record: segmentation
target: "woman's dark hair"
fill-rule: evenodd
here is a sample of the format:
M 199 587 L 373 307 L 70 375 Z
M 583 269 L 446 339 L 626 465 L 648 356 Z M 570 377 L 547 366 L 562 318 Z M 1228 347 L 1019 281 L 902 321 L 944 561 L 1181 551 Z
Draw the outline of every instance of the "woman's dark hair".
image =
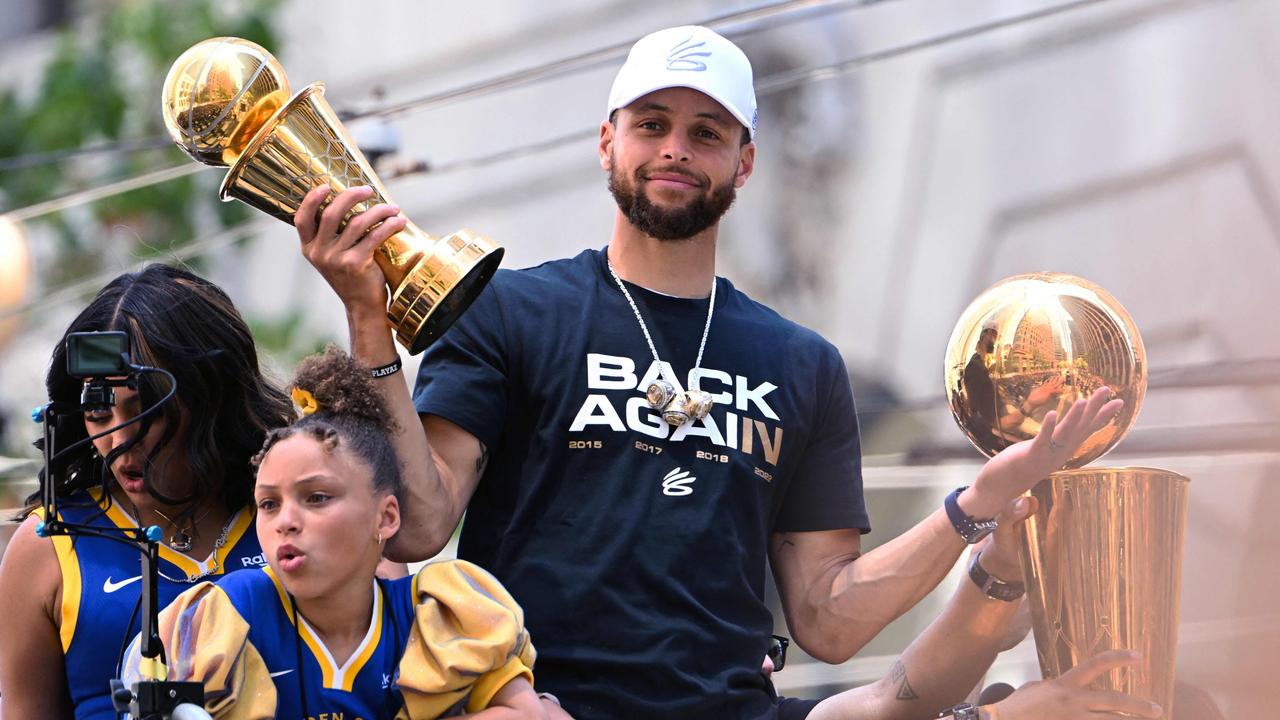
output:
M 155 263 L 136 273 L 126 273 L 112 280 L 72 322 L 54 349 L 45 384 L 51 401 L 79 402 L 83 381 L 67 374 L 66 335 L 75 332 L 121 330 L 129 333 L 132 364 L 164 368 L 176 378 L 176 396 L 152 416 L 143 419 L 128 446 L 114 449 L 107 458 L 98 458 L 91 444 L 87 442 L 54 468 L 65 472 L 59 496 L 98 486 L 108 498 L 107 468 L 112 460 L 144 437 L 153 420 L 163 419 L 165 430 L 143 468 L 148 492 L 163 504 L 188 505 L 187 514 L 206 502 L 221 501 L 232 513 L 251 501 L 254 476 L 251 460 L 269 430 L 289 423 L 293 413 L 287 396 L 263 376 L 250 330 L 226 294 L 214 284 L 188 271 Z M 166 497 L 158 491 L 148 475 L 157 452 L 175 439 L 182 444 L 194 484 L 186 497 Z M 141 373 L 136 383 L 143 411 L 151 407 L 169 391 L 169 381 L 160 373 Z M 58 427 L 60 448 L 88 437 L 79 415 L 71 415 Z M 38 493 L 27 500 L 29 505 L 37 501 Z
M 388 411 L 369 369 L 333 345 L 328 345 L 323 353 L 307 357 L 300 364 L 292 385 L 296 392 L 309 393 L 316 406 L 316 410 L 290 426 L 274 429 L 268 434 L 260 452 L 253 460 L 257 466 L 276 443 L 300 432 L 321 442 L 327 450 L 342 446 L 359 458 L 371 471 L 373 490 L 378 493 L 400 494 L 401 476 L 399 462 L 391 438 L 399 427 Z

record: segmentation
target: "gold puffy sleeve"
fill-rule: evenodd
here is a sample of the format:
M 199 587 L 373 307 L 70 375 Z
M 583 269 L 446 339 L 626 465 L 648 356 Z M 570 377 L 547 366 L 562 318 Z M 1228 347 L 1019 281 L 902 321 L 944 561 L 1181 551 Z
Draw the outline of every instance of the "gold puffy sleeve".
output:
M 463 560 L 429 563 L 413 579 L 413 593 L 417 605 L 407 647 L 400 664 L 398 686 L 404 698 L 407 715 L 402 712 L 399 718 L 435 718 L 459 707 L 470 713 L 483 710 L 506 683 L 520 676 L 532 683 L 536 653 L 523 623 L 523 611 L 497 579 L 479 567 Z
M 249 625 L 236 609 L 227 595 L 213 583 L 203 582 L 182 593 L 160 615 L 158 632 L 164 645 L 168 663 L 169 681 L 202 681 L 205 689 L 205 708 L 213 717 L 223 720 L 269 720 L 274 718 L 277 701 L 276 690 L 263 659 L 248 639 Z M 136 639 L 130 649 L 123 675 L 128 685 L 140 679 L 140 655 Z

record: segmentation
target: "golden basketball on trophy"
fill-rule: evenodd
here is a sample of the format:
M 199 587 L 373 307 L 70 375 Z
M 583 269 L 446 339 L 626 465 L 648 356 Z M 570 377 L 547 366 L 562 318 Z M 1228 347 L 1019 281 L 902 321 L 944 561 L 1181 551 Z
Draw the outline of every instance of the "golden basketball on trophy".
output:
M 1056 678 L 1087 658 L 1110 649 L 1137 650 L 1144 656 L 1141 664 L 1113 671 L 1094 684 L 1159 703 L 1168 718 L 1172 713 L 1183 548 L 1189 480 L 1175 473 L 1147 468 L 1081 468 L 1111 450 L 1130 429 L 1143 403 L 1147 374 L 1145 350 L 1132 318 L 1110 294 L 1087 280 L 1061 273 L 1037 273 L 1007 278 L 983 292 L 963 313 L 948 343 L 944 373 L 950 412 L 974 445 L 989 457 L 1012 444 L 1036 436 L 1048 411 L 1065 412 L 1073 402 L 1106 385 L 1125 403 L 1122 412 L 1084 441 L 1064 467 L 1031 490 L 1040 505 L 1022 527 L 1022 561 L 1041 671 L 1046 678 Z
M 173 64 L 164 83 L 162 109 L 165 125 L 173 141 L 199 163 L 230 168 L 219 192 L 224 202 L 235 198 L 290 224 L 308 190 L 325 183 L 333 189 L 326 202 L 350 187 L 367 186 L 374 188 L 374 197 L 356 205 L 343 221 L 378 204 L 392 202 L 372 168 L 325 99 L 323 83 L 313 83 L 292 96 L 287 78 L 278 61 L 262 47 L 244 39 L 225 37 L 206 40 L 188 49 Z M 388 317 L 399 341 L 414 354 L 421 352 L 453 323 L 477 296 L 496 270 L 504 250 L 489 240 L 464 229 L 444 237 L 431 236 L 409 221 L 403 229 L 385 241 L 374 256 L 390 287 Z
M 1120 441 L 1140 411 L 1145 392 L 1147 367 L 1144 346 L 1131 318 L 1109 293 L 1088 281 L 1060 273 L 1039 273 L 1008 278 L 983 292 L 963 314 L 952 335 L 945 358 L 947 395 L 954 417 L 974 445 L 988 457 L 1014 443 L 1035 437 L 1045 414 L 1052 409 L 1063 415 L 1075 400 L 1088 397 L 1099 387 L 1106 386 L 1125 403 L 1122 412 L 1082 444 L 1066 467 L 1080 467 L 1102 456 Z

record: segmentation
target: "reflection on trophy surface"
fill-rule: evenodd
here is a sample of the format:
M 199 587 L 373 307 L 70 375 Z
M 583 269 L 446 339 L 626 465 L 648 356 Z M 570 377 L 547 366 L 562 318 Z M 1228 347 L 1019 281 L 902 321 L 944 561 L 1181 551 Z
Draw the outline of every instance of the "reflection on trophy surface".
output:
M 1062 469 L 1040 483 L 1032 492 L 1040 505 L 1022 528 L 1022 558 L 1041 670 L 1047 678 L 1057 677 L 1085 659 L 1111 648 L 1141 651 L 1143 663 L 1113 672 L 1097 684 L 1159 703 L 1169 718 L 1172 714 L 1182 556 L 1189 480 L 1175 473 L 1147 468 L 1081 468 L 1112 449 L 1130 429 L 1144 398 L 1147 373 L 1145 351 L 1133 320 L 1113 297 L 1088 281 L 1060 273 L 1040 273 L 1010 277 L 986 290 L 965 310 L 950 339 L 945 360 L 946 393 L 954 418 L 977 448 L 989 456 L 1017 442 L 1035 437 L 1048 411 L 1063 411 L 1104 384 L 1125 401 L 1123 411 L 1085 441 Z
M 325 99 L 323 83 L 313 83 L 290 97 L 289 83 L 279 62 L 261 46 L 239 38 L 211 38 L 190 48 L 175 61 L 165 81 L 162 106 L 166 126 L 173 141 L 199 163 L 230 167 L 221 188 L 222 200 L 238 199 L 290 224 L 308 190 L 325 182 L 334 188 L 326 202 L 350 187 L 371 186 L 375 196 L 355 206 L 342 225 L 356 214 L 390 199 L 375 173 Z M 498 266 L 504 250 L 489 240 L 465 230 L 438 239 L 408 221 L 404 229 L 387 239 L 374 255 L 392 291 L 388 315 L 400 342 L 416 354 L 440 336 L 477 296 Z
M 1011 278 L 988 289 L 970 305 L 952 335 L 946 358 L 946 388 L 953 415 L 973 443 L 989 456 L 1014 443 L 1035 437 L 1046 414 L 1052 410 L 1065 411 L 1074 402 L 1104 385 L 1125 402 L 1122 412 L 1084 443 L 1066 467 L 1080 467 L 1096 459 L 1114 447 L 1139 413 L 1145 391 L 1147 368 L 1142 341 L 1131 318 L 1107 292 L 1086 281 L 1065 274 L 1042 273 Z

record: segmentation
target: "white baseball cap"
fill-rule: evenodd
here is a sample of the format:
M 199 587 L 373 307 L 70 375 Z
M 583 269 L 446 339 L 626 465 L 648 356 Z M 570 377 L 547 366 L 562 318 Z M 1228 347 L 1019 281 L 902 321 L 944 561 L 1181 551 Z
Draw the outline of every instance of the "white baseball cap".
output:
M 745 54 L 733 43 L 710 29 L 699 26 L 682 26 L 658 31 L 644 37 L 635 43 L 614 81 L 609 97 L 606 119 L 615 111 L 654 91 L 675 87 L 685 87 L 699 91 L 717 101 L 754 135 L 756 130 L 757 109 L 751 65 Z

